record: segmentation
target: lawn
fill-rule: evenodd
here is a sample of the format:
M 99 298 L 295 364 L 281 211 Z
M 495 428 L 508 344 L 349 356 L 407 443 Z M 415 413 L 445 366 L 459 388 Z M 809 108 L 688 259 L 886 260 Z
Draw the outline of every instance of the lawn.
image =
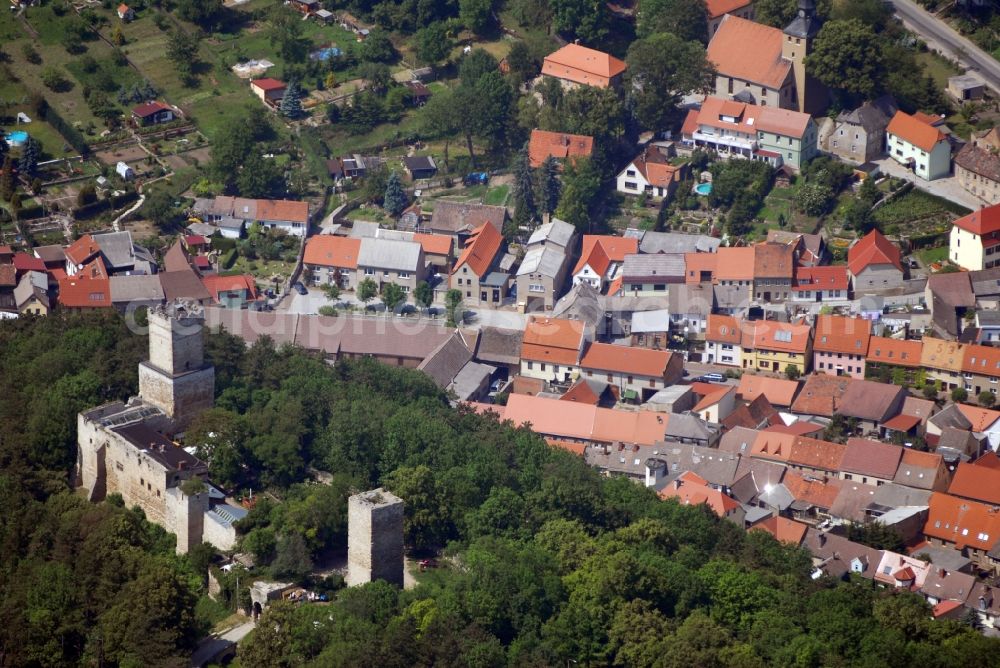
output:
M 227 273 L 248 273 L 253 275 L 258 284 L 266 286 L 272 285 L 272 277 L 279 274 L 282 278 L 282 282 L 290 276 L 294 267 L 294 263 L 289 263 L 278 260 L 270 261 L 260 259 L 252 260 L 239 256 Z
M 942 262 L 948 258 L 949 248 L 946 246 L 940 246 L 940 247 L 924 249 L 917 252 L 917 254 L 921 261 L 926 266 L 936 262 Z
M 916 55 L 916 60 L 924 66 L 926 72 L 934 81 L 938 88 L 944 89 L 947 88 L 949 77 L 962 73 L 951 64 L 951 63 L 940 56 L 930 52 L 921 52 Z
M 962 207 L 946 200 L 915 189 L 876 210 L 874 214 L 875 220 L 884 225 L 906 223 L 938 216 L 949 218 L 948 214 L 963 215 L 969 212 Z
M 506 204 L 510 188 L 506 185 L 502 185 L 489 189 L 489 190 L 483 199 L 483 204 L 501 206 Z

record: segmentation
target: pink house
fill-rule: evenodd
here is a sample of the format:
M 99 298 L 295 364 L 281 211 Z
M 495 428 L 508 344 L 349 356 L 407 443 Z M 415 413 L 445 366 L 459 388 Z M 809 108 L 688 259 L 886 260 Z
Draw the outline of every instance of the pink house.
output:
M 866 358 L 871 334 L 871 322 L 862 318 L 828 315 L 819 315 L 816 320 L 813 350 L 813 369 L 818 372 L 861 379 L 865 377 Z

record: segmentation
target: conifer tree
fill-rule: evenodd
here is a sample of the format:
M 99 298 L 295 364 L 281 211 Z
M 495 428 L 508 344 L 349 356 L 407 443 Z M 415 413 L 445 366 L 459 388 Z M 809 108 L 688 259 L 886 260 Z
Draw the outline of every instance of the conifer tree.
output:
M 534 186 L 527 144 L 517 154 L 513 167 L 514 177 L 513 190 L 514 214 L 513 222 L 517 228 L 528 226 L 537 220 L 538 212 L 534 195 Z
M 303 112 L 301 101 L 301 93 L 297 82 L 294 80 L 288 83 L 285 93 L 280 104 L 280 113 L 288 118 L 297 118 L 301 116 Z
M 400 215 L 406 207 L 408 202 L 407 196 L 404 190 L 399 176 L 397 172 L 393 171 L 388 178 L 386 189 L 383 202 L 383 208 L 391 215 L 395 217 Z
M 538 208 L 542 213 L 551 214 L 556 208 L 558 204 L 560 195 L 560 183 L 558 177 L 558 167 L 555 159 L 550 156 L 542 163 L 538 171 Z

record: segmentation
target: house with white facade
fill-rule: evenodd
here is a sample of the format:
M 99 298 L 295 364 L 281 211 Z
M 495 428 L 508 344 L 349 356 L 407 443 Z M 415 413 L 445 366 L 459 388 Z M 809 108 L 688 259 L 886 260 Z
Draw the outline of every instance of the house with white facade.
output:
M 809 114 L 768 106 L 761 106 L 715 97 L 707 97 L 699 110 L 690 110 L 681 131 L 684 144 L 716 151 L 721 156 L 747 159 L 766 162 L 776 168 L 787 165 L 796 171 L 818 153 L 816 125 Z
M 973 271 L 991 268 L 1000 265 L 1000 204 L 980 209 L 954 221 L 949 240 L 949 259 L 963 269 Z
M 644 194 L 657 198 L 669 198 L 674 194 L 680 182 L 686 179 L 689 171 L 687 163 L 673 164 L 671 159 L 672 148 L 655 144 L 649 145 L 624 168 L 616 177 L 616 190 L 627 195 L 637 195 Z
M 916 176 L 926 180 L 933 180 L 947 176 L 951 170 L 951 147 L 947 137 L 941 130 L 922 119 L 898 110 L 886 128 L 887 151 L 894 160 L 912 170 Z
M 717 364 L 738 367 L 743 367 L 741 340 L 742 334 L 739 320 L 734 316 L 711 314 L 708 318 L 708 323 L 705 338 L 705 362 L 711 364 Z
M 639 250 L 639 240 L 634 238 L 606 235 L 583 235 L 581 256 L 572 273 L 573 287 L 585 282 L 599 292 L 603 293 L 608 284 L 619 277 L 626 255 L 637 254 Z

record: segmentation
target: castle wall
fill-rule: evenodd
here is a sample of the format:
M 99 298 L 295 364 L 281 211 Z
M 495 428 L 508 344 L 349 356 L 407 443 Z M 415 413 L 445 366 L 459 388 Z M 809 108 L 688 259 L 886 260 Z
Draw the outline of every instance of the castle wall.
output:
M 217 521 L 210 515 L 205 515 L 204 520 L 203 541 L 210 543 L 218 549 L 222 551 L 227 551 L 233 549 L 236 543 L 236 534 L 235 529 L 231 526 L 227 526 Z
M 149 315 L 149 335 L 150 363 L 161 370 L 175 374 L 198 369 L 204 364 L 202 335 L 203 319 L 199 317 L 173 318 L 167 314 L 152 310 Z
M 194 416 L 212 407 L 214 402 L 214 368 L 210 367 L 177 376 L 171 376 L 145 362 L 139 365 L 139 381 L 140 395 L 143 401 L 159 408 L 170 417 L 174 418 L 180 428 L 187 425 Z

